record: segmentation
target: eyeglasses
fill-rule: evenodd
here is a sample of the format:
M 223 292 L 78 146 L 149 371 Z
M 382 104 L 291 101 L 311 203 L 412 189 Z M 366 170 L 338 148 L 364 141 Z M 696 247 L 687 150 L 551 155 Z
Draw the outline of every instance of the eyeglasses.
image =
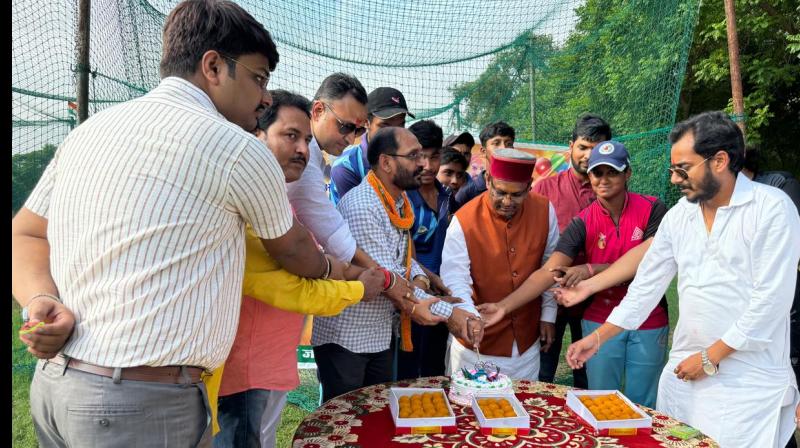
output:
M 689 172 L 696 167 L 701 165 L 707 161 L 715 156 L 716 154 L 708 157 L 698 164 L 694 165 L 688 169 L 685 169 L 677 167 L 669 167 L 670 174 L 675 174 L 683 180 L 687 180 L 689 177 Z
M 429 156 L 424 155 L 422 152 L 418 151 L 414 151 L 408 154 L 385 154 L 386 156 L 405 158 L 412 161 L 416 161 L 419 159 L 424 159 Z
M 366 132 L 366 127 L 357 125 L 353 123 L 349 122 L 345 122 L 339 118 L 333 109 L 329 104 L 323 102 L 322 104 L 330 110 L 339 124 L 338 132 L 342 135 L 347 135 L 353 132 L 356 137 L 360 136 Z
M 234 63 L 242 66 L 252 74 L 254 75 L 254 80 L 261 88 L 264 92 L 268 92 L 267 86 L 271 76 L 267 73 L 266 75 L 259 72 L 251 68 L 240 61 L 233 58 L 224 54 L 220 53 L 222 57 Z
M 507 197 L 514 202 L 518 202 L 522 200 L 529 194 L 529 190 L 524 190 L 514 193 L 502 192 L 496 189 L 492 181 L 490 185 L 489 191 L 491 195 L 498 199 L 504 199 Z

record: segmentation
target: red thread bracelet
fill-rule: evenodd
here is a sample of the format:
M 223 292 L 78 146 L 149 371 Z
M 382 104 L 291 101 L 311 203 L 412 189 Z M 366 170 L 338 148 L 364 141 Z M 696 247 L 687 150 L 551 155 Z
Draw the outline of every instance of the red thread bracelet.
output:
M 383 272 L 385 279 L 384 286 L 383 284 L 383 289 L 385 290 L 389 289 L 389 288 L 391 284 L 391 276 L 390 272 L 386 269 L 385 268 L 381 268 L 382 273 Z
M 589 272 L 590 276 L 594 276 L 595 275 L 594 270 L 591 264 L 590 263 L 586 263 L 587 268 Z

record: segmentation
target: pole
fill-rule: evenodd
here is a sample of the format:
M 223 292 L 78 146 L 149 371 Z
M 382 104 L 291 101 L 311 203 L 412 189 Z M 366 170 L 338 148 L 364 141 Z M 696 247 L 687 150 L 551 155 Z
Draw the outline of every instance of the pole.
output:
M 90 42 L 90 22 L 91 0 L 79 0 L 79 13 L 77 37 L 77 62 L 76 66 L 78 74 L 77 93 L 78 115 L 78 124 L 84 122 L 88 117 L 89 82 L 90 62 L 89 56 Z
M 730 66 L 731 84 L 734 112 L 738 119 L 737 123 L 744 134 L 745 130 L 743 93 L 740 69 L 738 36 L 737 36 L 734 0 L 724 0 L 725 13 L 726 13 L 728 50 L 729 56 Z
M 529 53 L 529 76 L 530 106 L 530 114 L 532 134 L 531 139 L 534 142 L 536 138 L 536 121 L 535 98 L 535 70 L 533 62 L 533 39 L 531 39 L 531 45 Z

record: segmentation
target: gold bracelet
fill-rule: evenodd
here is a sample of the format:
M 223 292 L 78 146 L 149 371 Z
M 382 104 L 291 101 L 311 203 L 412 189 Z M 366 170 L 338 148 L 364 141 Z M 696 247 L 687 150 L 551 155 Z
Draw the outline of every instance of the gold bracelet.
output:
M 330 260 L 327 256 L 324 256 L 324 257 L 326 261 L 326 270 L 323 276 L 322 277 L 323 280 L 327 280 L 330 276 L 332 269 L 332 264 Z

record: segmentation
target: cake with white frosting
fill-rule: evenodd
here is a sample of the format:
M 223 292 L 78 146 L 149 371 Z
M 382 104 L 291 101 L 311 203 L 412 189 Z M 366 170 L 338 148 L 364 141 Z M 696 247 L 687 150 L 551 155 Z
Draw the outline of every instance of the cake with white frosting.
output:
M 449 397 L 451 401 L 460 405 L 466 406 L 470 405 L 472 397 L 475 395 L 501 393 L 513 393 L 512 381 L 507 375 L 497 372 L 489 372 L 488 374 L 481 368 L 469 370 L 464 369 L 452 373 L 450 383 Z

